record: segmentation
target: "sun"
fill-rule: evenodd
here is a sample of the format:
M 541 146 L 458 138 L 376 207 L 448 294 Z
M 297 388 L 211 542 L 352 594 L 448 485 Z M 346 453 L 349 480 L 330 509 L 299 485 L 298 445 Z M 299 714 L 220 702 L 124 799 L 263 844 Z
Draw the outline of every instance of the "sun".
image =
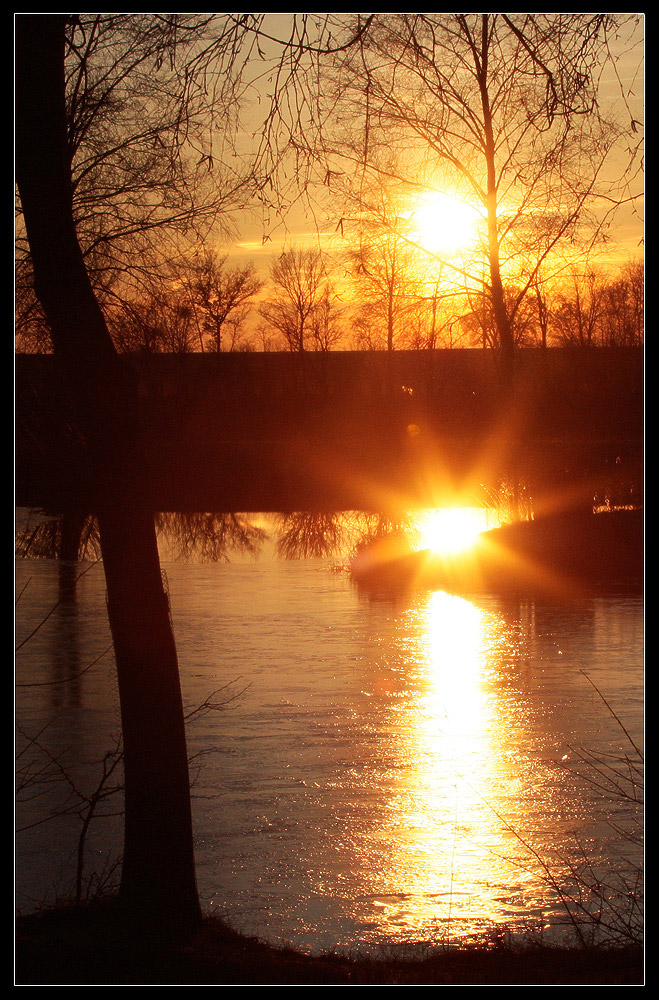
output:
M 450 555 L 466 551 L 473 545 L 480 534 L 489 528 L 485 509 L 474 507 L 456 507 L 443 509 L 433 509 L 421 512 L 417 521 L 418 545 L 419 549 L 428 549 L 436 555 Z
M 475 243 L 482 217 L 478 210 L 467 202 L 451 195 L 436 191 L 429 191 L 420 196 L 412 215 L 415 239 L 427 250 L 438 253 L 442 252 L 452 254 L 466 249 Z

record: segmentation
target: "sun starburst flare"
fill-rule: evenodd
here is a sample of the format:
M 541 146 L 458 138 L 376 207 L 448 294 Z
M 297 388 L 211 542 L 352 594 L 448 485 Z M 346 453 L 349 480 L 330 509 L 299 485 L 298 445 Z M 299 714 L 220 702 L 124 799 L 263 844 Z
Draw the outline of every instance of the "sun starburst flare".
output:
M 488 529 L 487 513 L 484 509 L 475 507 L 456 507 L 452 508 L 427 510 L 420 514 L 416 526 L 419 549 L 427 549 L 436 555 L 450 555 L 466 551 L 472 547 L 481 533 Z

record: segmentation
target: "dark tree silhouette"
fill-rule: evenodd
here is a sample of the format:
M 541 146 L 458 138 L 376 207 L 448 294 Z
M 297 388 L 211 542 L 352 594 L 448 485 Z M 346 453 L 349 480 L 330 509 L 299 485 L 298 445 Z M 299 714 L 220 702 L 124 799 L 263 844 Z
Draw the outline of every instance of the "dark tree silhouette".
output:
M 366 302 L 360 319 L 368 321 L 369 312 L 380 328 L 386 330 L 386 350 L 391 351 L 400 346 L 402 327 L 410 311 L 419 301 L 421 282 L 418 272 L 419 256 L 409 239 L 409 224 L 398 213 L 392 191 L 379 180 L 367 193 L 362 190 L 358 198 L 359 220 L 356 237 L 347 254 L 347 259 L 357 287 L 357 294 Z
M 227 262 L 227 256 L 220 256 L 213 250 L 207 248 L 198 253 L 188 271 L 183 276 L 183 285 L 199 329 L 202 349 L 217 352 L 234 349 L 241 323 L 248 312 L 250 301 L 262 290 L 263 282 L 255 272 L 253 264 L 230 266 Z M 226 331 L 233 327 L 233 336 L 226 337 Z
M 310 342 L 314 346 L 315 321 L 318 310 L 328 301 L 326 297 L 328 278 L 327 268 L 321 251 L 314 249 L 301 249 L 293 247 L 282 252 L 271 267 L 271 277 L 274 288 L 274 298 L 262 306 L 260 312 L 269 325 L 282 334 L 290 351 L 304 352 L 309 349 Z
M 152 923 L 192 924 L 201 916 L 195 879 L 187 755 L 177 655 L 161 573 L 154 524 L 141 477 L 140 444 L 134 412 L 136 397 L 127 371 L 116 352 L 89 279 L 73 222 L 71 168 L 65 99 L 65 47 L 67 15 L 16 15 L 16 176 L 34 268 L 35 290 L 50 326 L 54 353 L 66 376 L 86 445 L 89 474 L 89 498 L 98 520 L 119 688 L 125 756 L 125 836 L 120 899 L 129 913 L 145 916 Z

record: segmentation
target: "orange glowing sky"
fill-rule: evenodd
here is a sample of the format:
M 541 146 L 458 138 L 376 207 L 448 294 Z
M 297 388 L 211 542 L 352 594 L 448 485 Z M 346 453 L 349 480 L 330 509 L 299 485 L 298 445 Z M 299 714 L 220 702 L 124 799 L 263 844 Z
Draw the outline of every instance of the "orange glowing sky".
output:
M 337 220 L 341 213 L 340 205 L 328 205 L 323 211 L 323 184 L 318 184 L 314 190 L 322 195 L 314 208 L 303 198 L 290 198 L 291 207 L 282 213 L 269 209 L 261 212 L 257 209 L 242 215 L 237 221 L 235 238 L 222 244 L 222 252 L 252 259 L 258 269 L 266 269 L 273 258 L 288 246 L 319 246 L 331 250 L 338 247 Z M 413 238 L 427 250 L 445 255 L 455 254 L 475 244 L 479 225 L 482 231 L 482 209 L 437 177 L 431 186 L 419 192 L 408 202 L 406 212 L 412 223 Z M 621 120 L 642 123 L 644 119 L 643 54 L 642 46 L 631 47 L 628 39 L 614 39 L 611 44 L 612 60 L 603 72 L 600 83 L 600 104 L 605 111 L 614 108 Z M 639 174 L 630 178 L 632 198 L 617 211 L 614 224 L 606 229 L 606 251 L 600 260 L 617 267 L 629 258 L 642 258 L 644 229 L 643 200 L 641 192 L 643 177 Z M 256 109 L 267 106 L 267 76 L 262 76 L 254 95 Z M 271 22 L 272 34 L 285 33 L 286 19 L 291 15 L 273 14 Z M 252 143 L 259 130 L 257 125 L 252 131 L 245 130 L 246 141 Z M 636 38 L 643 38 L 644 24 L 642 19 L 634 34 Z M 640 138 L 637 133 L 630 135 L 630 143 Z M 627 93 L 624 100 L 620 97 L 622 88 Z

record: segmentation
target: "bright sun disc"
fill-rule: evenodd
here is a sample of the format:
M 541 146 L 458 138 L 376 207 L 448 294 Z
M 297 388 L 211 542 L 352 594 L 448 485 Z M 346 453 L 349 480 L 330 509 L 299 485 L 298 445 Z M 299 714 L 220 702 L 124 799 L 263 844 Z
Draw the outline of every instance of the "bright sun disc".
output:
M 417 524 L 419 536 L 419 549 L 429 549 L 437 555 L 446 555 L 465 551 L 473 545 L 479 535 L 488 528 L 486 513 L 483 509 L 466 507 L 430 510 L 422 513 Z
M 416 238 L 422 246 L 431 251 L 457 252 L 475 242 L 480 215 L 477 209 L 465 202 L 446 194 L 433 191 L 422 196 L 414 213 L 414 223 L 416 227 Z

